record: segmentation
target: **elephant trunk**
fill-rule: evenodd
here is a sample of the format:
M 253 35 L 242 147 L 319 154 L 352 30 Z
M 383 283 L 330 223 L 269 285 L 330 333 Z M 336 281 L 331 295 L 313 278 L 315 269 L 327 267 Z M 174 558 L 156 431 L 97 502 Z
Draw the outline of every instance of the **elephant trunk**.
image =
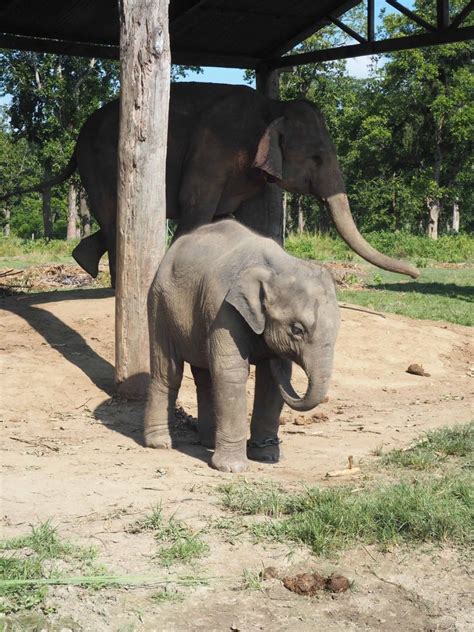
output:
M 419 272 L 414 266 L 387 256 L 379 252 L 366 241 L 359 232 L 353 219 L 346 193 L 339 192 L 329 196 L 326 199 L 328 205 L 337 230 L 342 239 L 358 254 L 364 259 L 378 267 L 390 271 L 408 275 L 414 278 L 419 277 Z
M 280 360 L 274 359 L 270 361 L 270 365 L 273 376 L 278 386 L 281 395 L 286 404 L 294 410 L 302 412 L 310 410 L 322 402 L 326 395 L 330 379 L 332 364 L 332 357 L 327 361 L 319 361 L 320 367 L 324 367 L 323 369 L 319 368 L 308 367 L 302 363 L 302 368 L 304 369 L 308 379 L 308 384 L 306 392 L 303 397 L 299 397 L 291 384 L 290 377 L 288 373 L 283 368 Z

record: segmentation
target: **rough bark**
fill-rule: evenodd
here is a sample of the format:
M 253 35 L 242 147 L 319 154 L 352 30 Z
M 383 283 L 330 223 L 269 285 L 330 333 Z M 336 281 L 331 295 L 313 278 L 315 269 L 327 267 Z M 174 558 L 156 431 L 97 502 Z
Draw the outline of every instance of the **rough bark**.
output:
M 429 213 L 427 228 L 427 234 L 431 239 L 436 240 L 438 239 L 438 227 L 440 212 L 440 200 L 436 197 L 428 197 L 426 201 Z
M 304 231 L 305 226 L 305 222 L 303 210 L 302 200 L 302 196 L 297 196 L 297 231 L 299 235 L 302 235 Z
M 452 227 L 452 231 L 456 233 L 459 233 L 460 229 L 460 219 L 459 200 L 456 198 L 453 203 Z
M 441 202 L 438 195 L 427 197 L 427 205 L 429 213 L 427 228 L 427 235 L 431 238 L 435 240 L 438 238 L 438 231 L 439 219 L 441 212 Z M 436 126 L 435 145 L 435 158 L 433 178 L 438 190 L 440 186 L 442 162 L 443 162 L 442 145 L 442 139 L 444 123 L 443 117 L 441 117 Z
M 87 201 L 84 190 L 81 188 L 79 196 L 80 201 L 79 204 L 80 230 L 80 237 L 83 238 L 89 236 L 91 231 L 91 219 L 90 210 L 88 206 Z
M 77 192 L 75 183 L 71 181 L 68 187 L 68 214 L 67 233 L 66 237 L 67 241 L 75 240 L 78 236 L 77 219 L 78 221 L 77 198 Z
M 5 237 L 9 237 L 10 235 L 10 224 L 11 210 L 9 207 L 5 206 L 3 209 L 3 214 L 4 220 L 2 232 Z
M 247 226 L 260 233 L 273 239 L 282 246 L 285 232 L 284 222 L 283 197 L 281 189 L 277 186 L 273 184 L 267 184 L 260 195 L 243 203 L 240 207 L 237 216 L 240 221 Z M 271 98 L 277 99 L 279 96 L 279 78 L 278 71 L 270 71 L 262 69 L 256 72 L 256 87 L 258 91 Z
M 47 188 L 42 190 L 42 210 L 44 233 L 44 239 L 52 239 L 53 235 L 53 221 L 51 209 L 51 188 Z M 46 175 L 47 179 L 52 175 L 49 171 Z
M 116 354 L 115 381 L 119 393 L 132 399 L 145 396 L 149 377 L 149 346 L 146 302 L 151 282 L 165 250 L 165 214 L 166 210 L 165 177 L 170 75 L 170 56 L 168 26 L 168 0 L 120 0 L 121 85 L 117 241 L 116 320 Z

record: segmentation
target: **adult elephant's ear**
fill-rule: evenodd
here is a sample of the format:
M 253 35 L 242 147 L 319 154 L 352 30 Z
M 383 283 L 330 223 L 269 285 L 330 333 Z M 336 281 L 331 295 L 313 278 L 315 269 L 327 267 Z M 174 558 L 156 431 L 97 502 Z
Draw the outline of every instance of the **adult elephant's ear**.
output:
M 263 333 L 265 326 L 265 316 L 264 301 L 269 289 L 268 284 L 273 274 L 272 270 L 263 266 L 254 266 L 245 269 L 241 272 L 226 296 L 225 300 L 233 306 L 241 315 L 256 334 Z
M 253 167 L 260 169 L 271 176 L 277 179 L 282 179 L 282 165 L 283 159 L 280 144 L 280 137 L 284 121 L 284 117 L 279 117 L 269 124 L 259 142 L 256 155 L 254 160 Z

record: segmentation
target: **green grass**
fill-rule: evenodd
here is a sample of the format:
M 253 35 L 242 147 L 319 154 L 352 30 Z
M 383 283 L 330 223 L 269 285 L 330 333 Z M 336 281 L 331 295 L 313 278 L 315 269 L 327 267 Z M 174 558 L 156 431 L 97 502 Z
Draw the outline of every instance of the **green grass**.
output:
M 364 233 L 364 236 L 371 245 L 385 254 L 397 258 L 405 258 L 412 259 L 415 264 L 423 267 L 429 262 L 449 263 L 474 262 L 474 238 L 468 235 L 444 236 L 435 241 L 425 236 L 401 232 L 378 231 L 380 232 Z M 360 260 L 350 248 L 338 237 L 333 238 L 327 235 L 316 235 L 306 233 L 302 235 L 290 234 L 285 243 L 286 250 L 295 256 L 319 261 L 330 260 L 349 261 Z
M 254 570 L 244 569 L 242 577 L 242 586 L 244 590 L 262 590 L 263 586 L 262 573 Z
M 203 556 L 209 551 L 209 547 L 201 538 L 199 532 L 195 532 L 183 523 L 172 518 L 168 520 L 164 519 L 161 506 L 158 505 L 152 509 L 151 513 L 144 518 L 133 523 L 129 529 L 130 533 L 137 533 L 145 531 L 149 531 L 153 532 L 155 539 L 160 545 L 158 552 L 156 556 L 164 566 L 168 567 L 176 563 L 188 563 Z
M 25 240 L 14 237 L 0 237 L 0 268 L 24 269 L 31 266 L 52 263 L 75 263 L 70 254 L 79 241 L 76 240 L 68 242 L 64 240 Z
M 259 539 L 287 540 L 307 545 L 316 554 L 327 554 L 359 544 L 378 544 L 385 548 L 393 544 L 448 543 L 467 546 L 474 543 L 474 498 L 472 470 L 469 465 L 473 449 L 472 424 L 429 433 L 412 449 L 425 451 L 425 461 L 431 469 L 429 476 L 420 474 L 416 480 L 397 469 L 401 476 L 400 480 L 382 482 L 355 489 L 349 487 L 321 488 L 310 487 L 301 492 L 288 492 L 270 483 L 237 482 L 222 485 L 219 489 L 224 507 L 238 514 L 267 516 L 266 520 L 260 520 L 249 525 L 250 532 Z M 402 459 L 398 450 L 384 457 L 382 463 L 387 466 L 397 464 L 405 469 L 418 465 L 418 459 Z M 452 459 L 451 467 L 446 469 L 447 459 Z
M 395 449 L 383 457 L 382 464 L 421 470 L 432 469 L 447 461 L 449 457 L 458 457 L 462 462 L 462 467 L 472 467 L 472 457 L 474 450 L 474 422 L 462 426 L 448 427 L 427 432 L 422 439 L 406 450 Z
M 90 575 L 97 574 L 103 570 L 93 564 L 97 553 L 93 547 L 80 547 L 63 540 L 58 536 L 56 528 L 52 526 L 50 522 L 46 522 L 36 527 L 32 527 L 31 532 L 23 536 L 0 541 L 0 549 L 2 553 L 0 560 L 0 612 L 11 613 L 41 605 L 46 596 L 48 583 L 59 583 L 63 574 L 63 570 L 59 570 L 65 563 L 69 569 L 85 571 Z
M 370 267 L 366 289 L 338 289 L 339 300 L 364 306 L 374 310 L 394 313 L 418 319 L 440 320 L 467 326 L 474 326 L 474 268 L 447 269 L 443 268 L 422 268 L 419 279 L 406 281 L 398 275 Z

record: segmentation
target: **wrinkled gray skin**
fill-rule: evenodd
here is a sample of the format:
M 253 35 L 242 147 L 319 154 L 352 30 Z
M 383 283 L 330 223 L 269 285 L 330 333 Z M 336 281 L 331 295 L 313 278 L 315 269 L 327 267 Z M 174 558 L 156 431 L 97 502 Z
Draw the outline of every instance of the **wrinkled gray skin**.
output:
M 197 389 L 199 436 L 204 445 L 216 448 L 210 464 L 223 472 L 242 472 L 248 468 L 247 457 L 265 461 L 277 461 L 279 457 L 278 435 L 279 417 L 284 402 L 296 410 L 303 411 L 313 408 L 325 398 L 331 373 L 334 349 L 340 318 L 333 279 L 329 273 L 319 266 L 292 257 L 273 241 L 256 234 L 234 220 L 224 220 L 200 228 L 177 239 L 163 258 L 150 290 L 148 305 L 151 355 L 151 380 L 145 415 L 144 437 L 146 446 L 157 448 L 171 447 L 170 429 L 185 361 L 191 365 Z M 255 398 L 251 423 L 251 437 L 246 452 L 247 432 L 246 387 L 250 364 L 256 364 Z M 308 378 L 307 392 L 300 398 L 290 384 L 291 362 L 295 362 L 304 369 Z
M 304 100 L 284 102 L 267 98 L 249 87 L 198 83 L 178 83 L 171 86 L 167 165 L 167 217 L 177 220 L 180 234 L 209 222 L 216 216 L 236 213 L 243 202 L 261 193 L 267 182 L 273 182 L 287 191 L 313 195 L 327 203 L 339 234 L 357 253 L 377 266 L 416 277 L 418 273 L 415 268 L 377 252 L 362 237 L 354 224 L 335 150 L 321 113 L 315 106 Z M 97 275 L 100 257 L 108 250 L 112 279 L 115 279 L 117 162 L 119 107 L 118 100 L 105 106 L 91 115 L 82 128 L 71 161 L 63 173 L 53 179 L 51 183 L 63 181 L 77 168 L 88 197 L 92 213 L 101 227 L 100 231 L 82 241 L 73 253 L 79 264 L 93 276 Z

